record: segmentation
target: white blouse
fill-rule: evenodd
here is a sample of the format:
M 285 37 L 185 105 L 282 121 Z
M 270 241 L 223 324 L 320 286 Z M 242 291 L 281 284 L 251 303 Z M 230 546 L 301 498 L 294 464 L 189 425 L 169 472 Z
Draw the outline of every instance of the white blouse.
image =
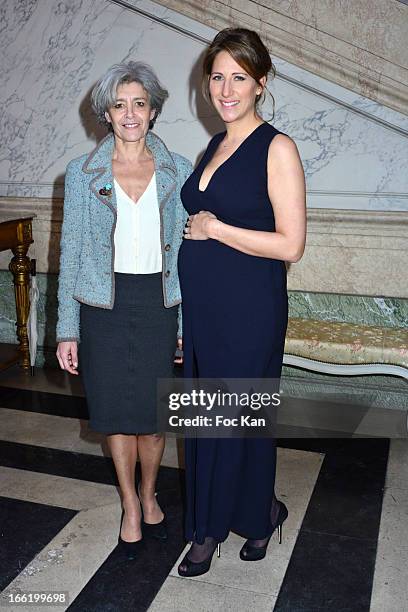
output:
M 115 253 L 114 264 L 114 271 L 123 273 L 146 274 L 162 272 L 162 258 L 160 234 L 160 220 L 155 173 L 154 173 L 145 191 L 136 204 L 121 187 L 119 183 L 114 178 L 114 184 L 117 206 L 117 221 L 114 236 Z

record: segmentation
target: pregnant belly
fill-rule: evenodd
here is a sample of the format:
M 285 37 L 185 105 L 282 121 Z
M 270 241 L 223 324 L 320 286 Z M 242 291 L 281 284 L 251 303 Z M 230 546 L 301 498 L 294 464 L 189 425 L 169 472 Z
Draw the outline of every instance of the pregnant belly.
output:
M 282 291 L 286 292 L 286 270 L 284 262 L 255 256 L 251 256 L 213 240 L 200 241 L 184 240 L 180 248 L 178 261 L 180 282 L 183 291 L 187 293 L 198 292 L 213 292 L 232 297 L 243 293 L 254 292 Z

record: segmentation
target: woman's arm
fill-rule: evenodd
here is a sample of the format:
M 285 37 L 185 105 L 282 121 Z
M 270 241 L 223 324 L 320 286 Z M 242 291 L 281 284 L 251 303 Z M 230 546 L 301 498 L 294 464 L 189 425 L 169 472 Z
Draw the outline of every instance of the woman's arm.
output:
M 60 247 L 60 268 L 58 282 L 58 310 L 57 333 L 57 342 L 79 341 L 80 337 L 79 323 L 80 319 L 80 303 L 73 298 L 75 284 L 79 268 L 82 239 L 82 219 L 83 197 L 80 172 L 75 161 L 68 164 L 65 179 L 65 185 L 62 229 Z
M 218 220 L 210 213 L 204 211 L 189 218 L 186 238 L 202 240 L 211 238 L 247 254 L 292 262 L 298 261 L 302 256 L 305 244 L 306 224 L 305 182 L 303 169 L 296 145 L 289 137 L 283 134 L 278 134 L 272 141 L 269 147 L 267 169 L 268 167 L 268 192 L 275 216 L 275 232 L 242 229 L 226 224 Z

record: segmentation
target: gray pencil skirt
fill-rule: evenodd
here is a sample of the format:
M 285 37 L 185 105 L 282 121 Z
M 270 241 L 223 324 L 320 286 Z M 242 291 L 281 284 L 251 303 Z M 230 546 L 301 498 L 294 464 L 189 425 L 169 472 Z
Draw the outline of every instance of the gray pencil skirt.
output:
M 112 310 L 81 304 L 80 311 L 81 341 L 79 345 L 79 367 L 84 385 L 90 418 L 89 427 L 95 431 L 110 434 L 120 433 L 129 434 L 149 434 L 157 432 L 156 416 L 157 404 L 157 379 L 173 377 L 173 362 L 177 339 L 177 306 L 166 309 L 163 304 L 162 274 L 133 274 L 115 273 L 115 302 Z

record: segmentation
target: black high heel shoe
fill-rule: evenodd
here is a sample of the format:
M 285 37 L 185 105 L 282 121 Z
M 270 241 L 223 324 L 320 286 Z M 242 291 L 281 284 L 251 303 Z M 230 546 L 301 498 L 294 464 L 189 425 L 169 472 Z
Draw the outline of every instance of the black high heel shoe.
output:
M 118 541 L 118 546 L 119 550 L 123 551 L 126 556 L 128 560 L 133 560 L 137 558 L 141 551 L 144 547 L 144 542 L 143 538 L 137 541 L 133 541 L 129 542 L 122 539 L 120 534 L 124 516 L 124 510 L 122 510 L 122 514 L 120 524 L 119 534 Z
M 279 511 L 276 524 L 274 528 L 272 533 L 267 540 L 264 546 L 258 547 L 251 545 L 248 540 L 241 549 L 240 554 L 240 559 L 244 561 L 255 561 L 263 559 L 265 557 L 268 545 L 271 538 L 276 529 L 278 529 L 278 540 L 280 545 L 282 541 L 282 527 L 283 523 L 288 516 L 288 512 L 287 508 L 283 502 L 278 501 L 279 505 Z
M 140 502 L 142 514 L 142 530 L 144 535 L 163 541 L 168 539 L 167 530 L 165 517 L 158 523 L 151 524 L 144 521 L 144 516 L 140 493 L 140 484 L 138 487 L 138 494 Z M 157 496 L 157 493 L 154 494 Z
M 193 577 L 202 575 L 208 572 L 210 568 L 212 560 L 215 550 L 217 551 L 217 557 L 220 558 L 221 545 L 219 542 L 216 547 L 213 551 L 209 557 L 201 562 L 194 562 L 188 559 L 188 552 L 184 557 L 178 568 L 178 574 L 183 577 Z M 182 565 L 186 566 L 185 570 L 180 569 Z

